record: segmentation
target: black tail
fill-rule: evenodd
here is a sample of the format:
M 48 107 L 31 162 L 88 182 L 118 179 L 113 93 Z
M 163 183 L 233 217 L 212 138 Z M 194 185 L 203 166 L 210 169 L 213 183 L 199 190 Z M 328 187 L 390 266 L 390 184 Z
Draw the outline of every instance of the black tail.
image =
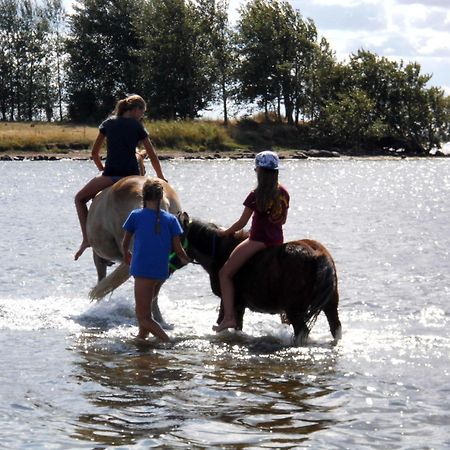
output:
M 310 332 L 319 314 L 328 302 L 333 301 L 337 287 L 337 280 L 334 263 L 327 254 L 322 256 L 317 259 L 317 265 L 316 278 L 311 297 L 312 299 L 305 316 L 305 322 Z

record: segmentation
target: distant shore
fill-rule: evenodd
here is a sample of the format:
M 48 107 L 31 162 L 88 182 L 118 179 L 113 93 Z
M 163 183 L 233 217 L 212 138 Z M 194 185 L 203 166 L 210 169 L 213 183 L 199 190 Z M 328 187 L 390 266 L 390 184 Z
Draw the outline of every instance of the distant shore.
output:
M 306 150 L 296 150 L 276 149 L 281 159 L 336 158 L 392 159 L 417 158 L 425 158 L 448 157 L 450 156 L 439 152 L 435 155 L 411 155 L 400 153 L 383 151 L 359 152 L 319 150 L 312 149 Z M 22 151 L 16 150 L 0 152 L 0 161 L 55 161 L 68 159 L 75 160 L 89 160 L 91 152 L 89 149 L 74 150 L 70 149 L 58 151 L 56 148 L 51 151 Z M 232 159 L 244 159 L 253 158 L 256 154 L 258 150 L 241 149 L 243 150 L 219 151 L 203 151 L 179 150 L 157 151 L 158 156 L 161 161 L 174 159 L 197 160 Z
M 337 158 L 341 157 L 354 158 L 424 158 L 449 155 L 450 149 L 446 143 L 442 151 L 433 155 L 414 151 L 406 145 L 395 145 L 391 142 L 389 146 L 364 148 L 343 148 L 323 146 L 319 143 L 314 144 L 305 137 L 299 129 L 284 124 L 272 123 L 261 123 L 254 121 L 237 122 L 226 127 L 215 121 L 155 121 L 146 123 L 160 160 L 177 159 L 197 159 L 195 160 L 253 158 L 258 151 L 272 149 L 278 153 L 281 158 L 292 159 L 325 158 Z M 17 161 L 24 160 L 49 161 L 65 159 L 85 160 L 90 159 L 92 145 L 98 133 L 98 127 L 66 123 L 20 122 L 0 122 L 0 161 Z M 102 148 L 102 156 L 107 151 Z

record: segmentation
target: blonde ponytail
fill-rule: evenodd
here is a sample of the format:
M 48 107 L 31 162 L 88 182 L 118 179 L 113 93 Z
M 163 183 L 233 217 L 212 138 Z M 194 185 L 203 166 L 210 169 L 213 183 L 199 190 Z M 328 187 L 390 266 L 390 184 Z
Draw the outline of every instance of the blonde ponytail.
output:
M 113 115 L 119 117 L 123 116 L 125 112 L 130 111 L 136 108 L 139 108 L 145 110 L 146 108 L 146 103 L 141 96 L 133 94 L 127 97 L 118 101 L 114 110 Z

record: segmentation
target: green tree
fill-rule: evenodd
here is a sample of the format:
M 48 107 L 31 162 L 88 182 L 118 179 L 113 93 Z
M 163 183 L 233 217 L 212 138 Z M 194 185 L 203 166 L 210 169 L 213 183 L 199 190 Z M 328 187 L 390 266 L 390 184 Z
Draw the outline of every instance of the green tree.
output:
M 322 132 L 322 136 L 326 136 L 329 144 L 345 147 L 354 147 L 364 144 L 367 140 L 373 136 L 376 119 L 374 112 L 374 101 L 363 91 L 356 89 L 349 94 L 340 96 L 335 100 L 329 102 L 324 106 L 320 123 L 320 128 Z
M 44 13 L 49 25 L 49 31 L 46 44 L 46 53 L 44 59 L 44 63 L 47 69 L 45 76 L 45 84 L 44 107 L 48 121 L 53 117 L 53 110 L 56 106 L 58 112 L 59 120 L 63 121 L 63 113 L 64 91 L 63 87 L 64 79 L 63 65 L 66 57 L 65 50 L 66 13 L 61 0 L 45 0 L 44 5 Z
M 238 24 L 238 47 L 240 56 L 239 77 L 241 98 L 250 102 L 256 102 L 263 107 L 267 117 L 270 103 L 275 106 L 279 120 L 281 120 L 281 105 L 284 105 L 287 122 L 292 123 L 298 123 L 300 115 L 307 115 L 311 106 L 309 99 L 313 91 L 317 92 L 320 88 L 317 82 L 318 76 L 313 74 L 315 63 L 320 57 L 324 62 L 326 53 L 317 42 L 317 30 L 312 20 L 304 20 L 299 11 L 294 10 L 290 3 L 276 0 L 253 0 L 241 8 L 241 18 Z
M 186 118 L 195 118 L 200 110 L 204 109 L 212 99 L 212 87 L 209 69 L 210 54 L 202 25 L 202 18 L 194 4 L 183 0 L 150 0 L 145 4 L 143 13 L 140 17 L 139 28 L 143 43 L 143 48 L 141 52 L 142 68 L 141 72 L 145 95 L 150 101 L 150 109 L 155 117 L 167 119 Z
M 14 52 L 14 41 L 15 31 L 18 27 L 18 21 L 17 14 L 18 6 L 16 0 L 0 0 L 0 109 L 3 122 L 8 119 L 13 120 L 14 116 L 14 109 L 13 105 L 14 101 L 14 65 L 15 61 Z
M 352 55 L 350 65 L 354 87 L 363 90 L 374 103 L 376 119 L 384 124 L 387 136 L 405 145 L 408 151 L 422 152 L 433 145 L 437 134 L 430 135 L 430 130 L 435 129 L 432 122 L 436 120 L 434 108 L 438 103 L 433 103 L 427 85 L 431 78 L 430 74 L 422 74 L 420 65 L 416 63 L 405 64 L 401 62 L 391 61 L 384 57 L 379 57 L 373 53 L 361 50 L 356 55 Z
M 213 99 L 221 102 L 223 110 L 223 116 L 224 124 L 228 124 L 228 104 L 229 98 L 233 95 L 235 79 L 234 73 L 237 62 L 237 55 L 235 50 L 234 33 L 230 24 L 228 15 L 229 5 L 228 0 L 198 0 L 196 3 L 196 8 L 201 19 L 201 24 L 202 34 L 205 40 L 205 50 L 207 47 L 210 56 L 209 60 L 205 60 L 208 66 L 207 71 L 210 82 L 214 89 L 213 93 L 214 95 Z
M 426 91 L 429 117 L 428 124 L 427 132 L 428 150 L 434 147 L 440 147 L 441 142 L 448 142 L 450 139 L 450 96 L 446 96 L 442 88 L 432 87 Z
M 78 121 L 97 121 L 104 117 L 112 110 L 117 99 L 127 94 L 139 91 L 141 86 L 138 79 L 139 69 L 138 52 L 141 46 L 140 40 L 136 31 L 134 18 L 142 14 L 142 4 L 137 0 L 83 0 L 74 5 L 74 11 L 69 20 L 69 34 L 66 47 L 68 58 L 66 66 L 69 114 L 72 119 Z
M 279 96 L 279 86 L 274 76 L 278 60 L 274 44 L 274 34 L 273 30 L 274 22 L 273 17 L 274 11 L 271 4 L 265 0 L 253 0 L 243 5 L 239 10 L 240 16 L 237 26 L 237 47 L 240 59 L 237 75 L 239 82 L 239 99 L 244 102 L 255 102 L 262 107 L 267 119 L 271 102 Z

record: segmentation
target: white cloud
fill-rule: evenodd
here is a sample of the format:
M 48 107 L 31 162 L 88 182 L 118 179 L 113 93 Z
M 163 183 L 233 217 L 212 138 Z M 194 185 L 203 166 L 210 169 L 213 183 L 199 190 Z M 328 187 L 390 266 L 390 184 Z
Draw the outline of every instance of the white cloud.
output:
M 291 4 L 305 17 L 313 19 L 320 34 L 325 37 L 336 52 L 337 57 L 343 60 L 361 48 L 372 51 L 382 56 L 407 62 L 413 61 L 421 63 L 423 73 L 434 74 L 430 84 L 442 87 L 450 95 L 450 0 L 440 0 L 415 1 L 409 0 L 311 0 L 307 2 L 300 0 L 291 0 Z

